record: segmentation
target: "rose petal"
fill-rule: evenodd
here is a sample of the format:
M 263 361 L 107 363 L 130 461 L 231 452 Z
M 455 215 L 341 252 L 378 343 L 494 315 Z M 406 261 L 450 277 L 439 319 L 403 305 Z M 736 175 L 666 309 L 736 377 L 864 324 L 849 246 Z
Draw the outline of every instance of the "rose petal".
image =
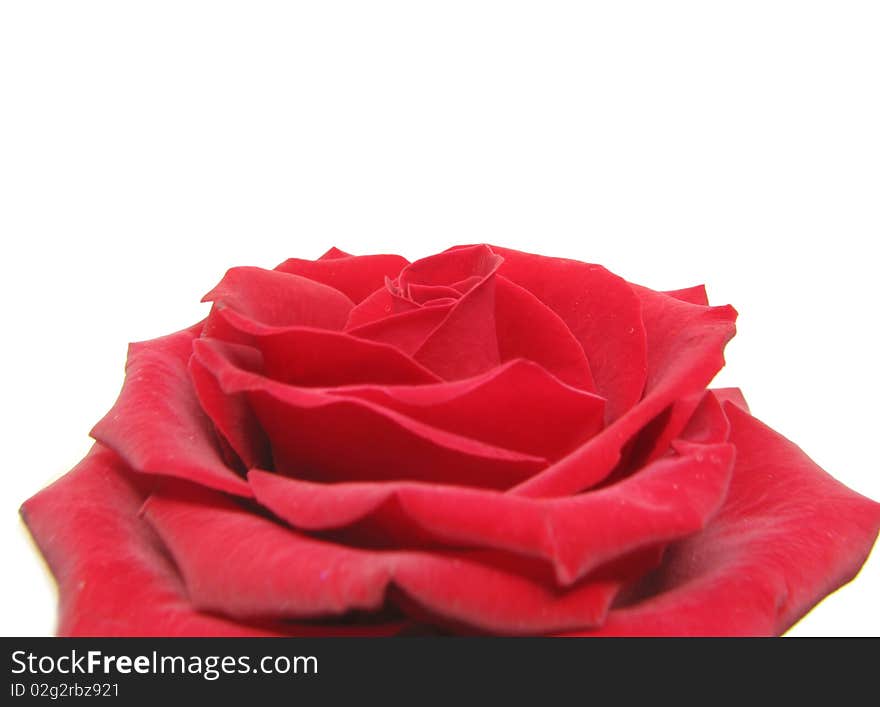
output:
M 566 259 L 545 257 L 492 246 L 492 250 L 504 257 L 499 273 L 530 292 L 559 315 L 584 349 L 598 393 L 608 400 L 607 419 L 614 420 L 636 403 L 642 394 L 646 368 L 646 345 L 639 300 L 628 284 L 622 279 L 599 266 Z
M 223 391 L 212 372 L 202 361 L 195 351 L 189 362 L 189 373 L 201 406 L 213 423 L 217 433 L 226 440 L 245 468 L 264 467 L 271 465 L 271 450 L 268 439 L 251 409 L 245 396 L 241 394 L 228 394 Z M 224 344 L 224 354 L 238 366 L 248 370 L 261 370 L 263 365 L 261 353 L 252 347 L 232 344 Z
M 664 294 L 689 303 L 704 306 L 709 306 L 708 298 L 705 286 L 701 284 L 687 288 L 669 291 L 666 291 Z
M 726 388 L 718 388 L 712 389 L 712 393 L 719 401 L 732 403 L 744 411 L 749 413 L 749 407 L 743 395 L 742 391 L 739 388 L 730 387 Z
M 724 365 L 723 348 L 735 333 L 736 310 L 730 306 L 712 307 L 690 304 L 640 286 L 632 286 L 641 302 L 648 344 L 648 366 L 645 384 L 645 398 L 657 389 L 669 387 L 671 381 L 684 377 L 692 381 L 704 381 L 699 387 L 704 387 Z
M 222 343 L 202 338 L 194 345 L 200 360 L 216 377 L 223 391 L 228 394 L 246 393 L 251 406 L 271 440 L 276 469 L 304 478 L 319 478 L 323 480 L 413 479 L 461 483 L 505 489 L 525 478 L 548 463 L 544 458 L 498 447 L 436 428 L 369 401 L 355 398 L 341 398 L 324 389 L 286 385 L 235 366 L 225 355 Z
M 391 289 L 397 292 L 401 289 L 389 279 L 385 287 L 375 291 L 361 302 L 351 311 L 345 330 L 370 339 L 389 342 L 410 353 L 414 351 L 442 320 L 442 314 L 431 307 L 425 307 L 415 300 L 408 300 L 397 294 L 392 294 Z M 473 275 L 448 285 L 456 294 L 463 294 L 469 291 L 484 278 L 479 275 Z M 458 298 L 457 296 L 448 300 L 440 300 L 441 304 L 453 305 Z M 421 313 L 397 319 L 397 315 L 416 312 Z M 376 324 L 376 328 L 367 328 L 368 324 Z M 448 313 L 449 306 L 442 309 Z M 428 301 L 435 306 L 437 301 Z M 413 285 L 408 289 L 412 291 Z
M 566 499 L 531 499 L 477 489 L 409 483 L 371 483 L 313 484 L 255 470 L 248 475 L 257 500 L 292 526 L 306 530 L 325 530 L 349 526 L 368 518 L 400 546 L 414 537 L 424 536 L 449 545 L 498 549 L 534 557 L 551 563 L 559 586 L 570 586 L 601 565 L 633 551 L 679 539 L 703 527 L 724 499 L 733 459 L 733 448 L 727 444 L 679 444 L 681 457 L 663 459 L 614 486 Z
M 318 260 L 328 260 L 333 259 L 353 257 L 352 255 L 346 252 L 339 249 L 334 246 L 327 250 L 323 255 L 318 258 Z
M 707 391 L 700 391 L 685 396 L 675 401 L 657 417 L 645 426 L 639 437 L 627 463 L 631 471 L 636 471 L 646 464 L 665 455 L 668 451 L 673 440 L 681 434 L 702 403 L 704 406 L 707 402 Z
M 463 553 L 373 552 L 352 549 L 310 538 L 245 510 L 218 494 L 196 489 L 186 495 L 152 495 L 145 506 L 145 515 L 161 537 L 184 577 L 190 598 L 196 607 L 239 619 L 334 616 L 355 609 L 369 610 L 382 606 L 392 584 L 430 612 L 456 622 L 499 633 L 535 633 L 600 624 L 620 585 L 620 579 L 604 578 L 581 584 L 561 594 L 515 572 L 478 562 Z
M 450 250 L 418 260 L 402 269 L 399 275 L 397 285 L 402 294 L 409 298 L 411 290 L 414 286 L 428 286 L 451 287 L 455 284 L 466 282 L 470 286 L 461 293 L 463 294 L 496 272 L 502 260 L 487 245 L 474 245 Z
M 345 331 L 349 331 L 395 314 L 394 300 L 387 288 L 382 287 L 368 296 L 354 307 L 349 314 L 349 318 L 345 326 Z
M 202 301 L 213 301 L 218 308 L 229 308 L 252 320 L 271 326 L 301 326 L 340 330 L 345 324 L 354 305 L 349 298 L 334 288 L 306 278 L 282 272 L 252 267 L 231 268 L 216 287 L 204 296 Z M 205 335 L 218 336 L 214 329 L 215 323 L 212 316 L 205 325 Z
M 202 327 L 197 326 L 158 339 L 132 344 L 129 348 L 125 380 L 119 397 L 110 411 L 96 425 L 90 433 L 95 439 L 115 451 L 135 471 L 178 477 L 234 494 L 248 496 L 250 492 L 247 483 L 226 465 L 211 421 L 201 408 L 187 369 L 193 343 Z
M 293 258 L 285 261 L 276 267 L 277 271 L 295 274 L 324 284 L 339 290 L 355 303 L 359 303 L 376 290 L 382 288 L 386 277 L 396 277 L 409 261 L 398 255 L 380 255 L 352 256 L 336 254 L 336 257 L 324 258 L 314 261 Z
M 561 318 L 528 291 L 503 277 L 497 275 L 495 295 L 495 323 L 500 358 L 502 362 L 520 358 L 532 360 L 566 383 L 592 393 L 597 391 L 584 350 Z
M 122 461 L 108 449 L 96 444 L 84 460 L 68 474 L 27 501 L 22 508 L 22 515 L 58 583 L 60 596 L 58 634 L 62 636 L 211 636 L 340 635 L 359 632 L 357 627 L 238 622 L 198 612 L 188 601 L 185 588 L 151 528 L 138 515 L 145 496 L 129 481 Z M 401 626 L 367 627 L 385 633 L 397 633 Z
M 457 300 L 462 293 L 450 286 L 446 285 L 432 285 L 410 284 L 407 289 L 408 296 L 415 302 L 421 305 L 426 304 L 438 299 L 451 300 Z
M 623 445 L 672 403 L 704 389 L 724 363 L 723 348 L 735 332 L 736 311 L 731 307 L 706 307 L 690 304 L 662 294 L 634 286 L 633 290 L 639 294 L 648 340 L 648 371 L 645 383 L 645 397 L 634 407 L 577 450 L 521 485 L 513 492 L 536 497 L 569 495 L 591 487 L 605 479 L 618 462 Z
M 604 635 L 778 635 L 785 631 L 819 600 L 854 577 L 865 560 L 880 528 L 880 505 L 848 489 L 820 469 L 798 447 L 730 402 L 724 404 L 732 426 L 731 441 L 736 445 L 737 457 L 728 497 L 720 512 L 705 530 L 670 550 L 659 573 L 654 577 L 651 595 L 632 606 L 612 611 L 600 632 Z
M 216 316 L 226 321 L 230 328 L 238 332 L 233 341 L 247 342 L 257 348 L 263 356 L 265 372 L 271 377 L 283 382 L 316 387 L 365 383 L 388 384 L 413 384 L 439 382 L 439 377 L 394 347 L 380 342 L 372 342 L 346 333 L 301 327 L 268 327 L 249 320 L 230 310 L 218 310 Z
M 481 279 L 451 306 L 446 316 L 413 354 L 414 359 L 446 380 L 468 377 L 481 373 L 500 363 L 495 323 L 495 273 L 503 260 L 484 245 L 471 249 L 466 248 L 441 254 L 415 263 L 401 274 L 401 278 L 418 276 L 421 282 L 450 282 L 473 273 L 479 274 Z
M 563 321 L 551 310 L 526 290 L 504 278 L 495 277 L 495 332 L 500 362 L 521 358 L 533 360 L 567 383 L 591 392 L 596 391 L 585 352 Z M 346 328 L 349 333 L 358 337 L 389 344 L 412 356 L 448 315 L 451 306 L 424 307 L 392 314 L 393 306 L 390 293 L 379 291 L 353 310 Z M 454 358 L 459 359 L 471 355 L 466 349 L 455 351 Z
M 409 356 L 414 355 L 449 314 L 452 306 L 434 306 L 415 309 L 400 312 L 364 323 L 357 326 L 351 326 L 358 318 L 350 319 L 345 331 L 351 335 L 363 339 L 387 344 L 396 348 Z M 370 296 L 369 300 L 378 301 L 378 296 Z
M 600 397 L 566 385 L 531 361 L 519 359 L 472 378 L 429 385 L 340 387 L 326 391 L 340 397 L 367 400 L 433 426 L 494 445 L 549 459 L 557 458 L 583 442 L 601 429 L 604 413 L 604 402 Z

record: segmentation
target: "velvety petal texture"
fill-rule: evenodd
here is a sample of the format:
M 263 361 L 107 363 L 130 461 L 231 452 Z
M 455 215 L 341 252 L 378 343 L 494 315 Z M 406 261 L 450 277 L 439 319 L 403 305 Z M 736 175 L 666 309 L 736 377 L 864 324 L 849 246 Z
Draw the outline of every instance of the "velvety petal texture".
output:
M 724 404 L 731 423 L 731 440 L 738 454 L 726 502 L 706 530 L 670 548 L 662 567 L 643 580 L 640 599 L 611 613 L 598 635 L 780 635 L 824 596 L 854 578 L 878 536 L 878 504 L 850 491 L 815 465 L 798 447 L 730 402 Z
M 735 329 L 735 309 L 710 305 L 702 285 L 662 293 L 627 282 L 597 265 L 481 244 L 459 246 L 413 262 L 396 255 L 352 255 L 334 247 L 316 260 L 290 259 L 273 269 L 232 267 L 204 299 L 212 304 L 205 320 L 189 329 L 130 346 L 123 388 L 115 405 L 92 430 L 96 445 L 70 473 L 23 504 L 22 515 L 59 585 L 59 635 L 283 636 L 396 635 L 412 633 L 530 635 L 773 635 L 782 633 L 824 596 L 855 576 L 877 539 L 880 505 L 835 482 L 794 445 L 751 416 L 739 389 L 708 389 Z
M 22 505 L 22 514 L 58 583 L 60 596 L 58 634 L 64 636 L 174 636 L 391 635 L 401 630 L 401 622 L 364 626 L 350 625 L 299 625 L 287 622 L 242 623 L 195 610 L 177 570 L 169 560 L 167 550 L 143 519 L 141 508 L 152 484 L 138 481 L 115 453 L 97 443 L 86 458 L 67 475 Z
M 124 458 L 134 472 L 175 476 L 231 493 L 248 494 L 248 489 L 240 477 L 226 465 L 212 423 L 201 407 L 187 368 L 194 341 L 199 335 L 200 326 L 155 340 L 132 345 L 129 349 L 125 383 L 116 404 L 92 430 L 92 436 Z

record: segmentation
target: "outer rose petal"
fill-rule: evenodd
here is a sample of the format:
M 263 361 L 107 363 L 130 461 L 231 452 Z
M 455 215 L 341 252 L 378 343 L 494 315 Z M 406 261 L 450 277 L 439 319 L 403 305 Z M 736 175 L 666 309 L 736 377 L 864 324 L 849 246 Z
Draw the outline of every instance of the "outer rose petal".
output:
M 146 516 L 163 540 L 184 577 L 191 600 L 198 608 L 242 619 L 340 615 L 352 608 L 371 609 L 380 607 L 392 585 L 429 612 L 447 621 L 497 633 L 539 633 L 599 625 L 623 580 L 612 575 L 585 581 L 562 594 L 514 570 L 482 563 L 478 554 L 461 553 L 375 552 L 351 549 L 302 535 L 240 507 L 216 493 L 194 488 L 190 494 L 153 495 L 145 506 Z
M 698 389 L 707 385 L 724 364 L 723 351 L 725 345 L 735 334 L 736 311 L 732 306 L 711 307 L 692 304 L 646 288 L 632 286 L 640 298 L 648 345 L 648 366 L 645 384 L 645 398 L 658 389 L 667 390 L 673 383 L 687 378 L 688 385 Z
M 278 271 L 299 275 L 335 288 L 344 294 L 357 304 L 377 289 L 383 287 L 386 277 L 395 277 L 409 262 L 399 255 L 381 255 L 351 256 L 336 250 L 330 258 L 323 256 L 317 262 L 293 258 L 285 261 L 276 267 Z
M 114 406 L 94 427 L 91 434 L 98 441 L 114 450 L 136 471 L 178 477 L 234 494 L 250 495 L 248 484 L 226 466 L 211 421 L 201 408 L 186 367 L 201 327 L 197 326 L 164 337 L 131 345 L 126 366 L 126 375 L 122 390 Z
M 631 606 L 612 611 L 601 630 L 588 635 L 777 635 L 783 633 L 818 601 L 854 577 L 866 559 L 880 527 L 880 505 L 848 489 L 820 469 L 798 447 L 729 401 L 724 405 L 732 426 L 731 440 L 737 447 L 737 459 L 727 500 L 717 516 L 704 531 L 671 549 L 653 580 L 651 596 Z
M 27 501 L 22 508 L 22 515 L 57 581 L 60 595 L 58 634 L 64 636 L 260 636 L 283 635 L 341 635 L 358 632 L 357 627 L 283 624 L 279 623 L 251 624 L 231 621 L 199 612 L 189 604 L 184 586 L 153 532 L 138 514 L 145 496 L 126 478 L 126 468 L 115 454 L 97 444 L 80 464 L 65 476 Z M 374 632 L 395 633 L 399 625 L 371 627 Z
M 570 586 L 604 563 L 632 552 L 680 538 L 701 528 L 723 502 L 732 465 L 733 448 L 726 444 L 680 446 L 681 456 L 662 460 L 615 486 L 565 499 L 531 499 L 479 489 L 411 483 L 350 483 L 330 485 L 298 481 L 254 470 L 248 475 L 258 501 L 295 527 L 313 531 L 349 526 L 369 518 L 373 532 L 385 532 L 396 546 L 427 538 L 447 545 L 489 548 L 522 554 L 551 562 L 559 586 Z M 371 535 L 361 526 L 354 537 Z

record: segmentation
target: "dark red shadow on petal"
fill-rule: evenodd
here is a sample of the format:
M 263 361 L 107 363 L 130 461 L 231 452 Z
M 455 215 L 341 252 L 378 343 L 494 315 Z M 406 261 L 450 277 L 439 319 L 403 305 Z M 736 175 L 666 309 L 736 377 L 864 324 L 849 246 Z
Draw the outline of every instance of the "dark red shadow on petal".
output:
M 199 346 L 195 346 L 189 365 L 189 372 L 197 395 L 202 408 L 211 420 L 220 438 L 228 444 L 231 452 L 244 469 L 259 468 L 269 469 L 274 468 L 269 440 L 252 410 L 244 394 L 229 394 L 223 391 L 211 369 L 203 360 L 199 352 Z M 226 357 L 233 361 L 235 365 L 246 370 L 259 371 L 263 368 L 262 356 L 258 350 L 249 346 L 222 343 L 218 343 Z
M 607 477 L 593 488 L 598 489 L 610 486 L 638 472 L 653 461 L 673 453 L 673 441 L 683 436 L 690 440 L 708 444 L 726 441 L 729 435 L 729 425 L 718 400 L 709 391 L 700 391 L 677 400 L 652 420 L 624 446 L 619 463 Z

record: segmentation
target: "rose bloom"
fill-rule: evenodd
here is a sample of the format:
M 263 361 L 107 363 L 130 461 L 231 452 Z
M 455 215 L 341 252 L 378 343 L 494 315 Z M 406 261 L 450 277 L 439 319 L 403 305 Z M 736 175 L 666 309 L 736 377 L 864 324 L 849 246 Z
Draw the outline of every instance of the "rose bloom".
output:
M 273 270 L 234 267 L 204 299 L 214 303 L 206 319 L 188 329 L 130 347 L 123 389 L 116 404 L 91 432 L 97 443 L 75 469 L 25 503 L 21 513 L 59 584 L 61 635 L 399 635 L 412 633 L 531 635 L 774 635 L 785 631 L 814 604 L 858 573 L 879 531 L 880 505 L 846 488 L 815 465 L 799 448 L 751 416 L 739 390 L 706 388 L 723 363 L 722 349 L 734 333 L 735 309 L 708 306 L 703 287 L 663 293 L 631 284 L 597 265 L 476 244 L 460 247 L 411 263 L 396 255 L 351 256 L 334 248 L 316 261 L 290 259 Z

